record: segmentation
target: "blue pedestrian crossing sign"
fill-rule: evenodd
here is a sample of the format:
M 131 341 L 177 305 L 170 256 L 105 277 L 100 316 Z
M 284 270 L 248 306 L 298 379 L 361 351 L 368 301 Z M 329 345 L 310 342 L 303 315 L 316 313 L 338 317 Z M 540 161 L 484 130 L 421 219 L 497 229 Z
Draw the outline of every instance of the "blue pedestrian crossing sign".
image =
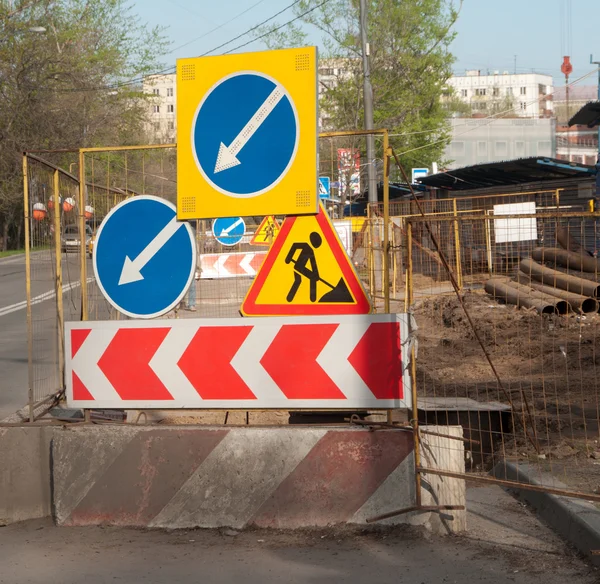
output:
M 213 221 L 212 229 L 213 235 L 219 243 L 225 246 L 231 246 L 235 245 L 241 241 L 245 233 L 245 221 L 240 217 L 235 217 L 233 218 L 218 218 Z
M 135 318 L 153 318 L 164 314 L 173 309 L 183 298 L 187 290 L 194 280 L 196 268 L 196 247 L 194 233 L 190 225 L 177 220 L 176 207 L 166 200 L 151 196 L 137 196 L 124 201 L 112 209 L 104 219 L 97 233 L 93 253 L 93 266 L 97 283 L 102 293 L 110 304 L 125 315 Z
M 180 134 L 177 159 L 178 217 L 182 219 L 299 214 L 311 214 L 317 212 L 317 100 L 316 47 L 178 60 L 177 68 L 177 122 Z
M 330 178 L 326 176 L 322 176 L 324 177 L 319 177 L 319 196 L 321 199 L 330 198 Z

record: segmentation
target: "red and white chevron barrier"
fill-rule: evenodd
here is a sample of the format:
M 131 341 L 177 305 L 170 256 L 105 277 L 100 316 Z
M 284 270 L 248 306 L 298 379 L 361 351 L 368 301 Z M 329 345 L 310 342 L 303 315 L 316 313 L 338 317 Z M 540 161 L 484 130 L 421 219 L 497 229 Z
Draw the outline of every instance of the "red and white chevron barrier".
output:
M 411 407 L 407 315 L 378 314 L 346 316 L 120 321 L 66 322 L 66 356 L 67 402 L 70 407 L 89 408 L 211 408 L 245 409 L 344 408 L 384 408 Z
M 202 279 L 213 279 L 239 277 L 249 276 L 253 278 L 265 259 L 267 252 L 244 252 L 240 253 L 204 254 L 199 255 Z

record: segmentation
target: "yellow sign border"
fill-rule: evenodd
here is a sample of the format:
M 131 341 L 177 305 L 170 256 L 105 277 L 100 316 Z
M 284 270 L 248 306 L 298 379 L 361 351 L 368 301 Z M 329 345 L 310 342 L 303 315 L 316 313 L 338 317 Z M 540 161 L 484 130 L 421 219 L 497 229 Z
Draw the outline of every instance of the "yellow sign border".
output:
M 182 59 L 177 60 L 177 123 L 178 131 L 177 174 L 177 215 L 179 220 L 242 216 L 291 215 L 314 214 L 318 212 L 317 125 L 317 47 Z M 217 190 L 206 179 L 198 168 L 193 151 L 193 124 L 199 105 L 210 90 L 223 78 L 242 72 L 253 72 L 271 77 L 284 87 L 294 102 L 298 120 L 298 144 L 295 156 L 288 170 L 274 187 L 262 194 L 251 197 L 236 197 L 227 195 Z

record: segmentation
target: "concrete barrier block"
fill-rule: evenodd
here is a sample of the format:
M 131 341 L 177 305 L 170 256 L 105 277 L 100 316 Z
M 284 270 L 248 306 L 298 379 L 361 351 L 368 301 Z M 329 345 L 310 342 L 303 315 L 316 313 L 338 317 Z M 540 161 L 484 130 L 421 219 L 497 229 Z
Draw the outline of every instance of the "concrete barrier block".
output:
M 380 430 L 373 432 L 366 429 L 311 427 L 139 427 L 103 426 L 75 428 L 57 435 L 53 443 L 54 477 L 54 503 L 57 522 L 62 525 L 87 525 L 102 524 L 168 528 L 221 527 L 242 528 L 248 526 L 292 528 L 366 522 L 369 517 L 414 505 L 415 493 L 413 435 L 405 430 Z M 455 479 L 446 479 L 435 487 L 441 504 L 456 504 L 465 493 L 458 485 L 449 486 Z M 435 524 L 435 513 L 402 515 L 385 522 Z M 437 457 L 439 464 L 447 464 L 446 453 Z M 445 438 L 440 438 L 432 449 L 443 447 Z M 460 530 L 462 523 L 457 518 L 455 530 Z M 452 441 L 452 447 L 456 449 L 460 442 Z
M 0 428 L 0 526 L 26 520 L 47 517 L 51 515 L 50 445 L 55 429 L 50 427 L 36 427 L 18 427 Z

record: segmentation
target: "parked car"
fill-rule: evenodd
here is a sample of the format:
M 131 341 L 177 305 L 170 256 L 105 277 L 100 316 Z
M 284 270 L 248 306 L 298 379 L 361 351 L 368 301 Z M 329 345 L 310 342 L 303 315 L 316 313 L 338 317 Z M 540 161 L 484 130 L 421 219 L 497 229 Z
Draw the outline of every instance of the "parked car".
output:
M 87 249 L 89 258 L 92 259 L 93 257 L 93 251 L 96 237 L 97 229 L 94 229 L 90 238 L 88 242 Z
M 72 251 L 79 252 L 81 244 L 79 236 L 79 227 L 76 223 L 65 226 L 61 240 L 61 244 L 62 252 L 65 253 Z M 86 234 L 86 247 L 88 247 L 93 234 L 90 226 L 86 224 L 85 228 Z

